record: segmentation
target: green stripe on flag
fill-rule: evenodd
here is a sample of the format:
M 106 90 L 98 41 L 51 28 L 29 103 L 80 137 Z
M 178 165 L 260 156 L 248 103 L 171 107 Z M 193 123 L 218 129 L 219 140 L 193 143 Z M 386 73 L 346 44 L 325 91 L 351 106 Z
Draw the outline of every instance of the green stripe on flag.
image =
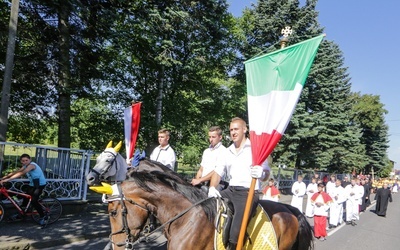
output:
M 247 89 L 247 94 L 253 96 L 265 95 L 273 91 L 292 91 L 297 83 L 304 84 L 316 54 L 320 43 L 325 35 L 320 35 L 320 36 L 301 42 L 277 51 L 249 60 L 245 62 Z

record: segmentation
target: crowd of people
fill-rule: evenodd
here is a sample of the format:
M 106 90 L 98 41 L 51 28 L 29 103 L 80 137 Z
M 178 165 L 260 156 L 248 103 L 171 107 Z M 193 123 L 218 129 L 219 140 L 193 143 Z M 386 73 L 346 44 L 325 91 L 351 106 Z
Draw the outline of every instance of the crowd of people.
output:
M 280 198 L 280 191 L 276 188 L 274 179 L 268 179 L 270 169 L 266 160 L 261 166 L 252 166 L 250 140 L 246 137 L 247 127 L 245 121 L 240 118 L 232 118 L 230 125 L 230 135 L 232 143 L 227 149 L 221 144 L 222 132 L 219 127 L 210 127 L 209 132 L 209 138 L 210 146 L 204 151 L 199 170 L 191 183 L 196 186 L 205 186 L 209 196 L 221 196 L 229 199 L 236 215 L 233 219 L 231 229 L 228 249 L 235 249 L 238 239 L 239 230 L 245 203 L 252 178 L 257 178 L 256 191 L 260 188 L 260 181 L 268 180 L 268 184 L 261 190 L 262 194 L 260 198 L 278 202 Z M 303 176 L 299 175 L 291 190 L 293 195 L 291 205 L 297 208 L 308 217 L 314 219 L 314 236 L 322 241 L 326 240 L 328 229 L 334 228 L 344 223 L 355 226 L 360 218 L 359 214 L 367 209 L 371 203 L 370 198 L 372 192 L 376 193 L 376 214 L 385 217 L 388 203 L 392 201 L 391 192 L 398 192 L 399 186 L 397 181 L 391 183 L 389 190 L 388 181 L 378 182 L 371 182 L 368 176 L 355 176 L 349 180 L 349 176 L 344 176 L 343 180 L 337 179 L 335 175 L 321 177 L 316 173 L 307 186 L 303 181 Z M 221 188 L 220 182 L 224 177 L 228 177 L 229 185 L 226 189 Z M 303 211 L 303 202 L 304 196 L 308 196 L 304 213 Z M 257 202 L 258 198 L 257 194 L 253 198 L 253 205 Z
M 259 166 L 253 166 L 252 161 L 251 143 L 247 135 L 247 124 L 243 119 L 236 117 L 230 121 L 230 138 L 232 143 L 227 149 L 222 143 L 222 129 L 217 126 L 210 127 L 208 133 L 209 147 L 204 150 L 199 169 L 191 184 L 205 190 L 209 197 L 218 197 L 228 198 L 231 207 L 234 212 L 227 249 L 236 249 L 240 227 L 243 217 L 248 192 L 253 178 L 257 179 L 253 201 L 254 206 L 259 199 L 258 191 L 261 187 L 261 181 L 268 181 L 268 185 L 261 190 L 262 199 L 278 202 L 280 198 L 280 191 L 276 188 L 274 179 L 269 179 L 270 171 L 267 159 Z M 376 214 L 385 217 L 388 205 L 392 200 L 392 193 L 397 193 L 399 189 L 398 180 L 392 181 L 381 179 L 372 182 L 367 178 L 353 178 L 349 181 L 348 175 L 343 180 L 337 179 L 335 175 L 330 175 L 330 181 L 327 175 L 320 179 L 317 173 L 307 186 L 303 181 L 303 176 L 299 175 L 291 188 L 292 196 L 291 205 L 295 207 L 307 217 L 314 219 L 314 236 L 322 241 L 327 239 L 327 229 L 334 228 L 343 223 L 354 226 L 360 218 L 359 213 L 365 210 L 371 204 L 370 197 L 372 192 L 376 193 Z M 32 204 L 39 212 L 42 225 L 46 217 L 37 201 L 46 184 L 46 180 L 40 167 L 30 159 L 29 155 L 25 154 L 20 157 L 22 165 L 20 169 L 1 178 L 0 184 L 25 175 L 30 179 L 30 188 L 29 192 L 32 196 Z M 150 155 L 150 159 L 161 163 L 173 170 L 175 169 L 176 157 L 173 148 L 169 145 L 170 131 L 162 128 L 158 133 L 158 140 L 159 144 Z M 305 195 L 307 199 L 305 210 L 303 213 L 303 201 Z M 153 217 L 151 224 L 155 224 Z M 228 184 L 222 180 L 228 180 Z
M 328 229 L 335 228 L 343 223 L 349 225 L 356 226 L 357 222 L 360 218 L 359 214 L 367 209 L 371 202 L 371 194 L 375 193 L 376 206 L 375 213 L 379 216 L 385 217 L 389 202 L 392 202 L 392 193 L 397 193 L 399 188 L 398 180 L 393 180 L 381 179 L 371 182 L 368 176 L 359 176 L 353 177 L 349 182 L 349 177 L 345 176 L 342 181 L 333 174 L 329 177 L 325 175 L 322 179 L 316 174 L 307 186 L 303 181 L 303 176 L 299 175 L 296 182 L 294 182 L 291 189 L 292 195 L 291 205 L 299 209 L 306 217 L 314 219 L 314 236 L 318 239 L 322 241 L 326 240 Z M 274 182 L 272 178 L 268 185 L 262 190 L 263 194 L 262 198 L 268 200 L 275 201 L 279 201 L 280 192 L 273 185 Z M 303 196 L 307 196 L 305 210 L 303 213 Z

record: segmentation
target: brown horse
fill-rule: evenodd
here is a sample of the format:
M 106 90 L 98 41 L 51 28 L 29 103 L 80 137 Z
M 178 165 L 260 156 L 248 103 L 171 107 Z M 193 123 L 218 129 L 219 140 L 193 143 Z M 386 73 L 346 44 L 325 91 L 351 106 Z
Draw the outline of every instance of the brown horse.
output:
M 214 248 L 214 238 L 215 228 L 213 223 L 216 215 L 216 203 L 214 199 L 210 199 L 200 190 L 192 186 L 177 176 L 162 172 L 155 171 L 151 172 L 130 172 L 128 179 L 120 185 L 120 191 L 115 200 L 109 207 L 110 220 L 112 231 L 110 238 L 114 249 L 132 249 L 149 215 L 154 214 L 163 225 L 164 234 L 168 242 L 168 249 L 197 249 L 201 250 Z M 259 201 L 269 215 L 276 233 L 279 250 L 296 249 L 313 249 L 313 236 L 312 229 L 302 213 L 297 209 L 285 204 L 266 201 Z

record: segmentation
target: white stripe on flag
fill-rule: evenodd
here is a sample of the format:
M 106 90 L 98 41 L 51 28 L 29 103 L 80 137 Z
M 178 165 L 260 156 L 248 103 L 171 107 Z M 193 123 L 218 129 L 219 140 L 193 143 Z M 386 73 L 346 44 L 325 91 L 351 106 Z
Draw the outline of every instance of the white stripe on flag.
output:
M 303 87 L 300 83 L 297 83 L 293 91 L 273 91 L 266 95 L 258 96 L 252 96 L 248 95 L 248 104 L 249 122 L 250 130 L 255 132 L 258 136 L 263 133 L 271 134 L 273 130 L 277 130 L 277 132 L 283 134 L 298 101 Z

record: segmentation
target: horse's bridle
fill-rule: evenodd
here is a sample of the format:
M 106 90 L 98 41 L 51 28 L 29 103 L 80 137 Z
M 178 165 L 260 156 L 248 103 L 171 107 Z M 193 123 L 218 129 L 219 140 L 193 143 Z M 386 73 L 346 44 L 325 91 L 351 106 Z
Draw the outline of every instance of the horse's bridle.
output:
M 113 152 L 109 151 L 103 151 L 103 153 L 108 153 L 112 155 L 113 157 L 113 158 L 110 162 L 109 160 L 109 165 L 107 167 L 103 172 L 102 170 L 102 173 L 99 172 L 93 168 L 92 167 L 91 172 L 93 172 L 98 175 L 99 179 L 110 170 L 114 163 L 115 163 L 116 167 L 116 172 L 118 172 L 118 162 L 116 160 L 117 154 L 119 153 L 115 154 Z
M 210 199 L 213 199 L 213 197 L 209 197 L 199 201 L 195 203 L 191 206 L 184 210 L 180 213 L 167 221 L 157 228 L 145 236 L 143 237 L 139 237 L 134 243 L 132 239 L 135 237 L 131 234 L 131 230 L 128 225 L 127 214 L 127 209 L 124 200 L 125 200 L 132 204 L 137 206 L 142 209 L 147 211 L 149 214 L 153 214 L 157 219 L 157 216 L 151 211 L 147 208 L 130 199 L 124 197 L 120 184 L 117 184 L 118 188 L 120 194 L 118 196 L 114 196 L 107 200 L 115 200 L 117 198 L 121 205 L 122 209 L 121 216 L 122 214 L 123 227 L 122 229 L 109 235 L 110 242 L 120 247 L 124 245 L 126 250 L 133 249 L 133 246 L 141 242 L 143 238 L 145 239 L 154 233 L 160 230 L 166 226 L 184 215 L 188 212 L 193 208 Z M 126 233 L 126 239 L 124 243 L 116 243 L 112 241 L 112 236 L 118 234 L 122 233 Z M 140 235 L 141 229 L 139 233 Z
M 132 200 L 125 197 L 124 196 L 122 192 L 121 186 L 120 184 L 116 184 L 118 188 L 120 194 L 116 196 L 112 196 L 106 200 L 110 201 L 114 201 L 118 200 L 121 205 L 122 209 L 121 213 L 122 217 L 122 222 L 123 226 L 122 229 L 109 235 L 109 239 L 111 243 L 117 245 L 118 247 L 123 246 L 125 245 L 125 249 L 133 249 L 134 244 L 139 241 L 133 242 L 133 240 L 134 236 L 131 234 L 131 230 L 128 225 L 127 214 L 127 209 L 124 200 L 125 200 L 134 205 L 144 210 L 149 214 L 153 213 L 152 212 L 144 206 L 143 206 Z M 113 235 L 122 234 L 120 233 L 124 233 L 126 234 L 126 238 L 124 243 L 117 243 L 113 242 L 112 237 Z

